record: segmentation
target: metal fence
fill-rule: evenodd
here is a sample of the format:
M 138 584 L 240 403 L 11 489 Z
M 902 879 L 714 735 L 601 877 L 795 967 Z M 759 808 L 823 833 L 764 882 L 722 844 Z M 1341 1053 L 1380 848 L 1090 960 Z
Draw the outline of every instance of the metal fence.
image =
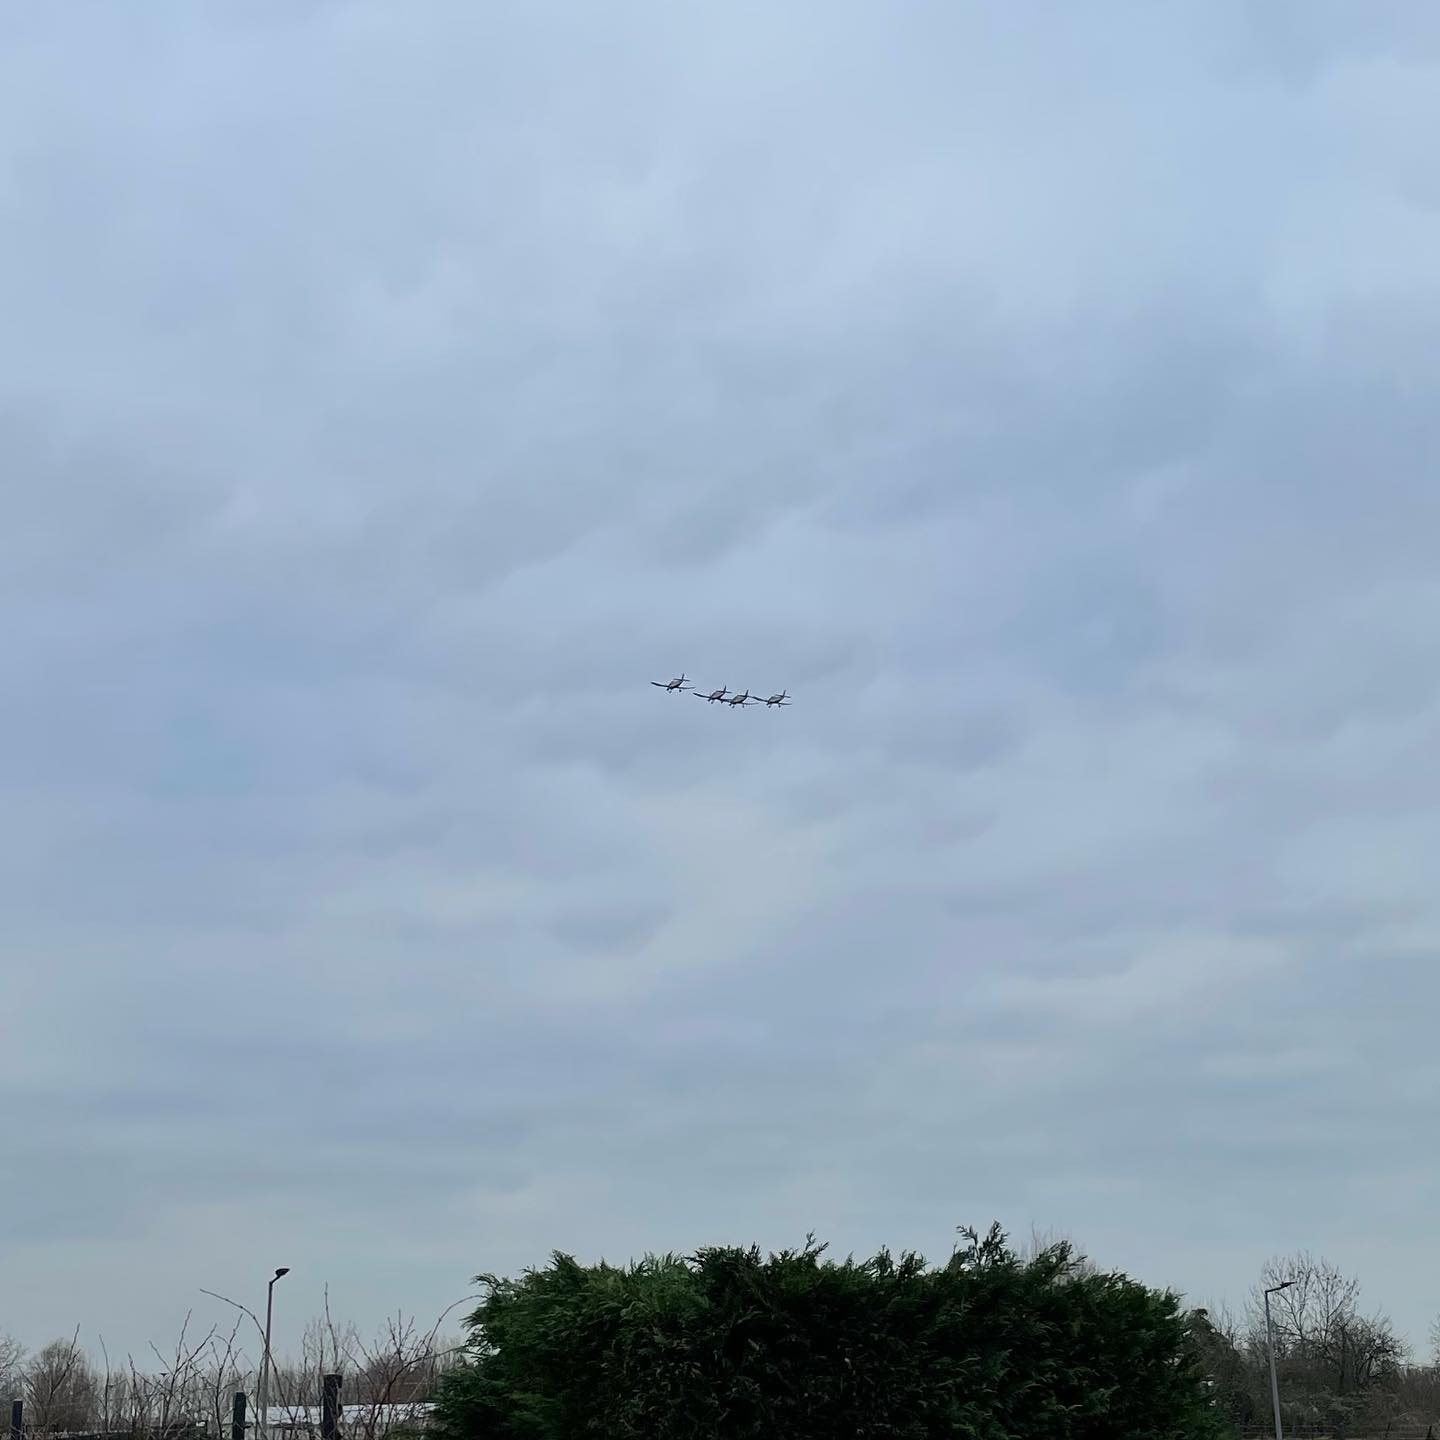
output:
M 1433 1422 L 1421 1421 L 1398 1421 L 1389 1425 L 1343 1430 L 1332 1428 L 1285 1424 L 1284 1429 L 1285 1440 L 1440 1440 L 1440 1418 Z M 1237 1432 L 1239 1440 L 1274 1440 L 1274 1425 L 1245 1427 Z

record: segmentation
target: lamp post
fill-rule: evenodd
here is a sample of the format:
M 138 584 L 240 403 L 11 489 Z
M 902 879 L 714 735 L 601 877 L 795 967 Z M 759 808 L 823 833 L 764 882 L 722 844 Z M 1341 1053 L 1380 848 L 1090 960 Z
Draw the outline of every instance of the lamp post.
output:
M 1283 1432 L 1275 1352 L 1273 1328 L 1270 1306 L 1270 1296 L 1291 1287 L 1295 1281 L 1286 1281 L 1263 1291 L 1271 1390 L 1276 1440 L 1283 1440 Z
M 268 1409 L 268 1386 L 271 1363 L 271 1333 L 273 1310 L 273 1291 L 275 1283 L 289 1272 L 289 1267 L 278 1267 L 268 1284 L 264 1340 L 258 1389 L 257 1420 L 260 1440 L 269 1440 Z

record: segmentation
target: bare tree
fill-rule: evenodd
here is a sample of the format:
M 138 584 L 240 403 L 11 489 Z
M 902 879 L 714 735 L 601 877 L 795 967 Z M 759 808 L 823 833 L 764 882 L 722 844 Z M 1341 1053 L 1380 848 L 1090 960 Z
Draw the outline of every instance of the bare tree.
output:
M 1383 1313 L 1363 1314 L 1360 1308 L 1360 1283 L 1325 1260 L 1304 1252 L 1268 1262 L 1250 1299 L 1248 1348 L 1256 1372 L 1264 1370 L 1266 1345 L 1263 1291 L 1284 1284 L 1270 1299 L 1282 1396 L 1293 1423 L 1322 1427 L 1341 1433 L 1360 1426 L 1383 1427 L 1395 1422 L 1406 1358 L 1406 1348 Z
M 223 1334 L 212 1332 L 208 1354 L 200 1381 L 201 1405 L 206 1431 L 219 1437 L 224 1435 L 229 1424 L 233 1397 L 237 1391 L 250 1389 L 251 1372 L 247 1356 L 235 1345 L 243 1317 L 237 1315 L 230 1330 Z
M 303 1335 L 299 1359 L 276 1366 L 276 1402 L 290 1409 L 297 1423 L 311 1425 L 325 1374 L 338 1373 L 344 1377 L 344 1426 L 352 1440 L 373 1440 L 397 1425 L 420 1425 L 440 1375 L 458 1363 L 467 1346 L 461 1339 L 447 1338 L 442 1329 L 455 1310 L 478 1299 L 469 1295 L 451 1305 L 428 1328 L 401 1314 L 387 1321 L 373 1340 L 365 1340 L 354 1324 L 335 1320 L 327 1294 L 324 1313 L 310 1322 Z
M 1271 1307 L 1277 1342 L 1290 1348 L 1310 1351 L 1330 1345 L 1342 1326 L 1357 1316 L 1360 1287 L 1358 1280 L 1345 1276 L 1327 1260 L 1314 1258 L 1306 1252 L 1268 1261 L 1262 1272 L 1262 1277 L 1252 1295 L 1252 1318 L 1259 1324 L 1264 1306 L 1262 1292 L 1283 1284 L 1289 1287 L 1272 1296 Z
M 39 1350 L 25 1368 L 24 1393 L 32 1426 L 41 1432 L 87 1429 L 94 1421 L 99 1388 L 92 1363 L 79 1345 L 78 1328 L 70 1340 L 56 1339 Z
M 135 1409 L 147 1433 L 168 1436 L 199 1424 L 204 1412 L 204 1367 L 215 1332 L 214 1327 L 197 1341 L 191 1338 L 189 1332 L 191 1316 L 187 1313 L 171 1355 L 162 1354 L 153 1343 L 150 1348 L 160 1368 L 142 1375 L 132 1363 L 132 1384 L 135 1389 Z
M 261 1334 L 257 1318 L 248 1308 L 216 1295 L 234 1310 L 230 1328 L 193 1333 L 191 1316 L 186 1316 L 172 1345 L 113 1360 L 103 1337 L 97 1339 L 103 1370 L 83 1351 L 77 1330 L 69 1340 L 54 1340 L 26 1362 L 20 1343 L 0 1335 L 0 1390 L 12 1388 L 25 1397 L 33 1435 L 46 1437 L 77 1431 L 126 1436 L 126 1440 L 222 1440 L 227 1435 L 235 1392 L 253 1393 L 255 1362 L 237 1342 L 249 1323 Z M 457 1363 L 466 1345 L 442 1338 L 442 1327 L 452 1313 L 478 1297 L 457 1300 L 428 1328 L 397 1315 L 368 1343 L 353 1324 L 338 1321 L 331 1313 L 327 1291 L 325 1311 L 306 1327 L 298 1360 L 276 1363 L 274 1405 L 304 1410 L 291 1421 L 303 1432 L 315 1430 L 323 1374 L 340 1372 L 345 1378 L 345 1433 L 354 1440 L 374 1440 L 399 1424 L 423 1425 L 425 1405 L 441 1372 Z
M 1252 1336 L 1258 1345 L 1264 1346 L 1262 1291 L 1288 1281 L 1288 1287 L 1270 1297 L 1277 1353 L 1287 1357 L 1293 1369 L 1306 1369 L 1340 1395 L 1361 1390 L 1395 1373 L 1405 1361 L 1405 1350 L 1386 1316 L 1360 1314 L 1360 1281 L 1345 1275 L 1328 1261 L 1302 1252 L 1268 1262 L 1251 1300 Z
M 4 1333 L 0 1333 L 0 1400 L 19 1398 L 22 1393 L 25 1348 L 19 1341 Z
M 237 1390 L 248 1390 L 252 1371 L 249 1359 L 235 1345 L 244 1315 L 237 1314 L 228 1333 L 214 1327 L 198 1338 L 190 1334 L 190 1315 L 186 1316 L 173 1346 L 164 1353 L 151 1344 L 152 1365 L 141 1365 L 130 1355 L 122 1372 L 113 1373 L 106 1353 L 105 1429 L 151 1440 L 175 1440 L 191 1436 L 224 1436 L 229 1425 L 232 1397 Z
M 473 1299 L 469 1297 L 448 1307 L 428 1330 L 419 1329 L 414 1319 L 396 1314 L 373 1343 L 358 1348 L 356 1398 L 360 1409 L 356 1429 L 369 1437 L 379 1433 L 399 1408 L 415 1407 L 431 1399 L 440 1376 L 456 1364 L 465 1347 L 461 1341 L 441 1337 L 442 1328 L 455 1309 Z

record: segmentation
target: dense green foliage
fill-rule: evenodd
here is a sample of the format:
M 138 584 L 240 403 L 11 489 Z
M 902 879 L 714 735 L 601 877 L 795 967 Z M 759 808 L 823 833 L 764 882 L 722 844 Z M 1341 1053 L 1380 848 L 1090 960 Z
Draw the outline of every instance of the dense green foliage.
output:
M 835 1263 L 815 1244 L 763 1258 L 757 1249 L 709 1248 L 690 1258 L 651 1257 L 628 1268 L 585 1267 L 558 1253 L 548 1267 L 513 1280 L 484 1275 L 485 1300 L 471 1318 L 473 1360 L 446 1380 L 438 1414 L 448 1440 L 683 1440 L 832 1440 L 859 1436 L 959 1440 L 1199 1440 L 1220 1433 L 1188 1324 L 1175 1296 L 1148 1289 L 1120 1275 L 1091 1273 L 1063 1243 L 1022 1260 L 996 1228 L 984 1237 L 971 1232 L 944 1267 L 930 1267 L 914 1254 Z

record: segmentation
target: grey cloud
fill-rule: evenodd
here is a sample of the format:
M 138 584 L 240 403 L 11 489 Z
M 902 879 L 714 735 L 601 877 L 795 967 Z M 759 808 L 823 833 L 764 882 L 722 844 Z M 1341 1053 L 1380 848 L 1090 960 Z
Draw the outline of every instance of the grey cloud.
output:
M 37 1185 L 0 1201 L 0 1268 L 25 1340 L 82 1325 L 138 1350 L 208 1288 L 246 1287 L 284 1250 L 298 1315 L 327 1281 L 360 1321 L 448 1304 L 477 1269 L 519 1267 L 562 1245 L 589 1255 L 824 1232 L 842 1249 L 906 1243 L 943 1254 L 959 1220 L 1063 1227 L 1111 1262 L 1211 1299 L 1242 1295 L 1267 1252 L 1328 1249 L 1419 1338 L 1436 1306 L 1412 1267 L 1438 1180 L 1419 1143 L 1433 1105 L 1434 791 L 1434 194 L 1418 136 L 1434 132 L 1436 22 L 1402 5 L 1104 5 L 1033 22 L 981 4 L 670 7 L 267 5 L 222 18 L 169 2 L 129 12 L 14 11 L 0 28 L 0 588 L 7 600 L 0 761 L 7 1143 Z M 722 713 L 647 686 L 683 668 L 699 682 L 795 693 L 786 712 Z

